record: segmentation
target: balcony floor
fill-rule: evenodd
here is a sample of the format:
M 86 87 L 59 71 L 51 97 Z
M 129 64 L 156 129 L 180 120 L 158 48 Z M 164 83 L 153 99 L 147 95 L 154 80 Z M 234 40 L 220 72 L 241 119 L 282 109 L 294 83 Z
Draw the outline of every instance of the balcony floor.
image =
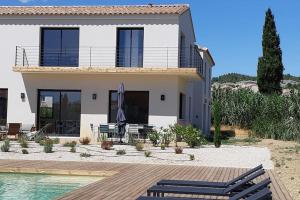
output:
M 198 73 L 196 68 L 168 68 L 149 67 L 143 68 L 135 67 L 137 68 L 127 67 L 54 67 L 34 67 L 14 66 L 13 69 L 14 72 L 18 72 L 26 74 L 36 74 L 40 73 L 47 74 L 104 74 L 102 75 L 111 74 L 118 74 L 125 75 L 123 74 L 134 75 L 163 75 L 178 76 L 197 80 L 201 80 L 203 77 Z

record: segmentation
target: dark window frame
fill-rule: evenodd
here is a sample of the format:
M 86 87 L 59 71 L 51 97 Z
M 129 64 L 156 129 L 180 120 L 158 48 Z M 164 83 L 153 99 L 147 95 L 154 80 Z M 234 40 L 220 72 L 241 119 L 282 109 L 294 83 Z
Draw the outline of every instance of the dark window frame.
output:
M 117 92 L 117 90 L 109 90 L 108 93 L 109 98 L 108 105 L 108 109 L 107 122 L 110 123 L 115 123 L 111 121 L 111 94 L 115 92 Z M 142 92 L 147 93 L 148 97 L 148 117 L 147 121 L 148 121 L 147 123 L 149 123 L 149 113 L 150 101 L 150 91 L 143 91 L 127 90 L 129 91 L 125 91 L 125 94 L 126 96 L 126 92 Z M 124 97 L 124 101 L 125 99 L 127 97 Z M 126 118 L 126 113 L 125 116 Z
M 179 118 L 180 120 L 184 120 L 185 118 L 185 114 L 187 114 L 183 112 L 185 112 L 185 110 L 184 106 L 186 106 L 186 99 L 183 99 L 187 97 L 186 96 L 184 93 L 180 92 L 179 97 Z M 185 105 L 182 103 L 185 102 Z
M 74 67 L 79 67 L 79 61 L 80 56 L 79 54 L 80 36 L 80 28 L 78 27 L 40 27 L 40 37 L 39 54 L 39 66 L 45 66 L 43 65 L 42 52 L 44 48 L 44 30 L 74 30 L 78 30 L 78 61 L 77 66 L 71 66 Z M 61 35 L 61 41 L 62 39 L 62 33 Z
M 125 66 L 120 66 L 119 63 L 118 59 L 119 53 L 118 54 L 119 48 L 119 30 L 142 30 L 143 32 L 143 40 L 142 44 L 143 44 L 142 48 L 143 52 L 142 55 L 141 66 L 139 66 L 137 67 L 143 68 L 144 60 L 144 35 L 145 37 L 144 32 L 144 27 L 117 27 L 116 30 L 116 44 L 115 61 L 116 67 L 123 67 Z M 131 55 L 132 55 L 131 53 L 132 49 L 130 49 L 130 66 L 127 67 L 132 67 L 131 64 Z M 132 44 L 132 33 L 130 38 L 131 42 Z
M 1 91 L 5 91 L 6 93 L 6 112 L 5 110 L 6 115 L 4 119 L 5 120 L 5 124 L 1 124 L 0 122 L 0 125 L 6 125 L 7 123 L 7 117 L 8 103 L 8 88 L 0 88 Z
M 59 89 L 38 89 L 37 92 L 37 104 L 36 123 L 36 127 L 38 131 L 41 128 L 40 125 L 40 93 L 44 91 L 57 92 L 59 92 L 60 94 L 60 106 L 59 115 L 61 119 L 61 93 L 63 92 L 80 92 L 80 97 L 82 101 L 82 90 L 77 90 Z M 81 127 L 81 116 L 79 119 L 80 129 Z M 80 107 L 80 115 L 82 114 L 82 110 Z M 69 137 L 67 136 L 63 135 L 61 136 L 64 137 Z M 82 107 L 82 102 L 80 102 L 80 103 Z M 60 137 L 60 135 L 57 135 L 57 137 Z M 78 137 L 80 137 L 80 132 L 79 135 Z M 69 136 L 70 137 L 74 137 L 74 136 Z

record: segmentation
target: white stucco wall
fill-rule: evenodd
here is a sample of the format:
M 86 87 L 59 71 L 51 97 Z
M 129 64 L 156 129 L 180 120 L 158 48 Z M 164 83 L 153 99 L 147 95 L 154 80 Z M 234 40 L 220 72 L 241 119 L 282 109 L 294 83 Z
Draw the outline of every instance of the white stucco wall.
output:
M 153 124 L 157 126 L 167 126 L 178 121 L 179 105 L 179 92 L 186 94 L 186 113 L 189 110 L 188 105 L 188 97 L 192 95 L 192 123 L 197 124 L 201 121 L 195 119 L 195 115 L 202 110 L 197 103 L 201 96 L 194 97 L 195 93 L 201 85 L 195 86 L 187 81 L 174 76 L 155 76 L 151 75 L 147 76 L 97 75 L 67 75 L 57 74 L 53 75 L 41 74 L 23 74 L 12 71 L 12 67 L 15 63 L 15 56 L 16 46 L 31 46 L 38 48 L 40 44 L 40 31 L 41 27 L 79 27 L 79 31 L 80 52 L 80 66 L 86 63 L 88 53 L 84 53 L 90 48 L 101 47 L 108 50 L 101 54 L 95 62 L 99 62 L 99 67 L 115 67 L 115 54 L 117 31 L 117 27 L 144 27 L 144 67 L 178 67 L 178 51 L 179 35 L 180 31 L 184 32 L 189 44 L 194 44 L 195 39 L 192 33 L 188 12 L 179 18 L 175 15 L 158 15 L 94 17 L 11 17 L 0 17 L 0 38 L 2 38 L 0 48 L 1 53 L 0 70 L 0 88 L 8 88 L 8 114 L 7 119 L 8 123 L 12 122 L 31 123 L 36 124 L 37 100 L 37 89 L 52 89 L 81 90 L 81 101 L 82 105 L 81 124 L 81 134 L 88 134 L 90 130 L 90 123 L 98 124 L 107 122 L 108 100 L 108 90 L 115 90 L 120 83 L 124 82 L 126 90 L 136 90 L 149 91 L 149 124 Z M 32 58 L 28 55 L 29 62 L 33 65 L 38 65 L 38 53 L 34 53 Z M 92 100 L 92 93 L 98 93 L 98 100 Z M 160 94 L 166 94 L 166 101 L 160 101 Z M 20 97 L 20 93 L 25 93 L 26 97 L 24 102 Z M 181 27 L 179 31 L 179 23 Z M 186 116 L 188 120 L 188 112 Z
M 81 136 L 91 134 L 90 127 L 90 123 L 97 125 L 101 123 L 107 123 L 108 117 L 109 93 L 110 90 L 116 90 L 121 82 L 124 83 L 126 91 L 149 91 L 149 124 L 153 124 L 157 127 L 161 126 L 166 127 L 177 122 L 178 94 L 177 88 L 179 83 L 178 78 L 174 77 L 152 76 L 138 76 L 140 77 L 129 75 L 125 76 L 115 75 L 103 76 L 105 75 L 70 75 L 54 74 L 50 75 L 42 74 L 24 74 L 23 78 L 27 94 L 26 103 L 30 104 L 31 122 L 35 122 L 35 117 L 37 110 L 37 93 L 38 89 L 54 89 L 77 90 L 81 90 Z M 160 100 L 160 95 L 163 94 L 166 96 L 165 102 Z M 92 96 L 93 92 L 97 94 L 97 99 L 93 101 Z

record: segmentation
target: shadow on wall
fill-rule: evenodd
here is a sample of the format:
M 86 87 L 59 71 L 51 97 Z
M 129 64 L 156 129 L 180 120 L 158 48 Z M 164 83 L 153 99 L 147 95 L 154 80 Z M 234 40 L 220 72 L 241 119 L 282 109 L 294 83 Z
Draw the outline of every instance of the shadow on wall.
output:
M 125 90 L 138 91 L 149 91 L 149 115 L 154 116 L 177 116 L 178 106 L 178 100 L 177 79 L 173 78 L 167 78 L 162 76 L 155 77 L 155 82 L 153 76 L 144 76 L 116 75 L 77 75 L 49 74 L 22 74 L 23 80 L 25 87 L 31 112 L 33 113 L 37 113 L 38 89 L 49 89 L 72 90 L 81 90 L 81 114 L 88 114 L 105 115 L 108 113 L 109 97 L 109 90 L 116 90 L 121 81 L 125 86 Z M 92 97 L 93 93 L 97 93 L 97 98 L 95 101 Z M 165 94 L 165 100 L 161 102 L 161 94 Z

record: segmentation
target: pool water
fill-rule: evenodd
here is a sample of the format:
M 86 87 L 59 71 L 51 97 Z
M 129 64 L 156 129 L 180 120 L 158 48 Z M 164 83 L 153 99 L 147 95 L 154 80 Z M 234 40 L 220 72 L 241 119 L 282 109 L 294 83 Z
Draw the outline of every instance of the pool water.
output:
M 103 179 L 103 177 L 77 176 L 52 175 L 36 174 L 9 173 L 0 173 L 0 199 L 3 200 L 51 200 L 59 197 L 78 188 L 89 184 L 96 181 Z

